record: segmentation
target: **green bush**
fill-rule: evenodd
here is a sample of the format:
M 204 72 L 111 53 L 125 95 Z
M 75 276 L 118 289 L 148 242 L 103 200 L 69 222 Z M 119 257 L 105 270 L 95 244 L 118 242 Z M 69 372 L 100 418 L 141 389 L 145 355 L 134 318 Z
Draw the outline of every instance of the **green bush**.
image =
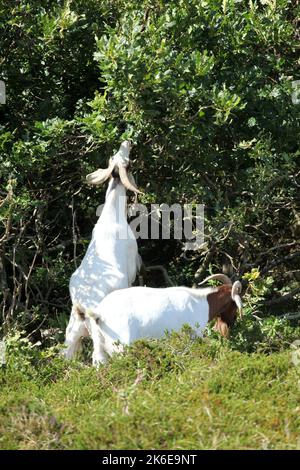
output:
M 12 327 L 19 312 L 29 312 L 37 322 L 47 318 L 52 326 L 69 312 L 68 280 L 86 249 L 95 219 L 95 209 L 104 197 L 103 189 L 91 190 L 84 183 L 85 174 L 103 164 L 125 137 L 133 140 L 134 173 L 145 193 L 140 202 L 205 203 L 205 248 L 195 253 L 184 253 L 181 241 L 140 241 L 140 251 L 147 264 L 162 262 L 169 268 L 175 282 L 191 285 L 197 270 L 200 278 L 211 272 L 223 270 L 239 278 L 257 269 L 263 284 L 272 281 L 252 306 L 265 314 L 282 313 L 296 309 L 299 301 L 299 105 L 292 102 L 293 81 L 298 79 L 298 43 L 297 20 L 299 8 L 292 0 L 237 2 L 232 0 L 116 1 L 75 0 L 30 2 L 21 0 L 13 6 L 6 0 L 0 0 L 0 78 L 7 84 L 7 104 L 0 107 L 0 220 L 1 224 L 0 269 L 0 302 L 7 324 Z M 295 298 L 268 306 L 264 303 L 295 290 Z

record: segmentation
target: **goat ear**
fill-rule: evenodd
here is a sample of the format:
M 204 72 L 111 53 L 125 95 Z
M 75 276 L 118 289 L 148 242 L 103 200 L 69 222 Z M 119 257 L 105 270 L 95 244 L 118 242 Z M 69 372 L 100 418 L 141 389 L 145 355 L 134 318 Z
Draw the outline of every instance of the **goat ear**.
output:
M 112 157 L 109 161 L 109 166 L 105 169 L 99 169 L 90 174 L 89 173 L 86 177 L 87 183 L 93 185 L 99 185 L 103 183 L 110 177 L 115 165 L 113 160 Z
M 242 286 L 240 282 L 239 281 L 235 281 L 232 287 L 231 295 L 232 299 L 235 303 L 237 307 L 238 311 L 240 317 L 242 317 L 243 311 L 243 307 L 241 298 Z
M 219 317 L 218 316 L 214 327 L 215 331 L 218 331 L 223 337 L 228 338 L 229 336 L 229 328 L 226 322 L 225 322 Z
M 110 174 L 106 168 L 106 170 L 102 169 L 98 169 L 92 173 L 87 175 L 86 178 L 87 183 L 93 185 L 99 185 L 103 183 L 107 180 L 110 175 Z

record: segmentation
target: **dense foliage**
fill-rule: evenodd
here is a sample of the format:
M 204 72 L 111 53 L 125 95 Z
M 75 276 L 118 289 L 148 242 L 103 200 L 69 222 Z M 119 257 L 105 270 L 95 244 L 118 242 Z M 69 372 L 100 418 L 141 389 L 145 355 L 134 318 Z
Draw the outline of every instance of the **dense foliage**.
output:
M 299 241 L 300 227 L 299 202 L 300 169 L 299 154 L 299 103 L 292 99 L 293 82 L 299 78 L 299 3 L 294 0 L 200 0 L 115 0 L 66 0 L 16 1 L 0 0 L 0 79 L 6 83 L 7 103 L 0 105 L 0 223 L 0 296 L 2 319 L 10 326 L 15 320 L 53 326 L 62 325 L 69 310 L 68 279 L 86 249 L 96 216 L 96 206 L 103 201 L 104 191 L 87 188 L 83 178 L 90 171 L 103 164 L 124 138 L 131 138 L 134 143 L 132 154 L 136 179 L 146 194 L 139 199 L 145 203 L 204 203 L 206 246 L 198 252 L 184 253 L 180 241 L 141 241 L 140 246 L 146 265 L 163 261 L 176 283 L 193 284 L 195 273 L 199 278 L 221 269 L 250 283 L 248 290 L 256 301 L 252 307 L 269 311 L 279 306 L 279 313 L 296 310 L 300 289 Z

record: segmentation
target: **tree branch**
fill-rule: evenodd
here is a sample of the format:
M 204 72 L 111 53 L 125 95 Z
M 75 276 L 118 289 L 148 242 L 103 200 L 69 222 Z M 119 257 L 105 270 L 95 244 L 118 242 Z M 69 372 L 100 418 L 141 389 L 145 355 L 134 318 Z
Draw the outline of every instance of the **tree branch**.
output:
M 286 302 L 287 301 L 293 299 L 299 292 L 300 294 L 300 288 L 297 288 L 291 291 L 291 292 L 280 297 L 274 298 L 270 300 L 264 302 L 264 305 L 267 306 L 275 305 Z

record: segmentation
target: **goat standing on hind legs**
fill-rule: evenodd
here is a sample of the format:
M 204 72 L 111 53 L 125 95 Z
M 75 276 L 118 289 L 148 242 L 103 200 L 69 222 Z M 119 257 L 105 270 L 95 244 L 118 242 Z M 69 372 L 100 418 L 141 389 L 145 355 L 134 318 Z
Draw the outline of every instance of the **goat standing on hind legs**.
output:
M 87 182 L 94 185 L 100 185 L 110 178 L 103 210 L 93 230 L 92 238 L 82 262 L 71 277 L 69 286 L 72 303 L 72 309 L 70 319 L 66 330 L 65 349 L 63 353 L 66 359 L 71 359 L 80 347 L 82 337 L 91 335 L 94 343 L 93 364 L 103 360 L 98 345 L 98 335 L 96 322 L 90 320 L 89 316 L 95 314 L 103 298 L 109 293 L 117 289 L 128 288 L 134 282 L 140 263 L 136 239 L 127 221 L 127 210 L 126 189 L 140 193 L 136 186 L 132 175 L 128 171 L 129 163 L 130 141 L 124 141 L 121 145 L 119 151 L 111 158 L 107 169 L 100 169 L 88 175 Z

